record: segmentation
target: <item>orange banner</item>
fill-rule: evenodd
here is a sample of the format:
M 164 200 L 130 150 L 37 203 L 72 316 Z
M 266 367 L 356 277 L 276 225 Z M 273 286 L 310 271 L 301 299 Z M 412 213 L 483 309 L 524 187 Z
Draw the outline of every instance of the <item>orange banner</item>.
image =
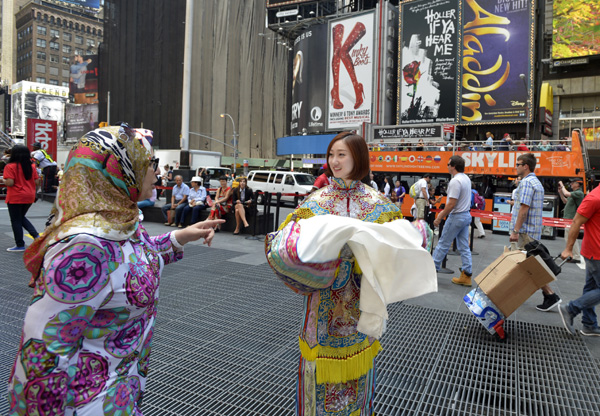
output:
M 375 172 L 386 172 L 448 174 L 447 164 L 453 153 L 448 151 L 430 152 L 398 151 L 390 152 L 384 151 L 382 152 L 370 152 L 370 161 L 371 169 Z M 516 175 L 516 169 L 515 165 L 518 156 L 527 152 L 503 151 L 458 151 L 454 154 L 462 156 L 465 160 L 465 174 Z M 574 151 L 536 152 L 532 152 L 538 161 L 535 171 L 537 176 L 563 177 L 584 176 L 582 153 Z

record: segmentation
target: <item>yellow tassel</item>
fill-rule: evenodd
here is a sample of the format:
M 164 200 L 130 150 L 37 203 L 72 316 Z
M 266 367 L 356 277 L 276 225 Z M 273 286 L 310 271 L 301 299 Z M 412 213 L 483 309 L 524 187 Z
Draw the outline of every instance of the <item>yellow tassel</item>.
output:
M 304 340 L 299 339 L 299 346 L 303 358 L 309 361 L 316 361 L 316 378 L 318 384 L 329 383 L 341 383 L 357 379 L 363 375 L 367 374 L 373 367 L 373 360 L 383 348 L 377 340 L 370 345 L 368 339 L 352 346 L 340 348 L 336 348 L 317 345 L 311 349 Z

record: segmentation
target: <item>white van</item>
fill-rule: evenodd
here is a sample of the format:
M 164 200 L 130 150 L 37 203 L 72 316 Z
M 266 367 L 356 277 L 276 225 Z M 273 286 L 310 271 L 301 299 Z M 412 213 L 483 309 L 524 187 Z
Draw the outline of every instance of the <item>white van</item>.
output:
M 247 178 L 247 185 L 255 192 L 286 193 L 303 195 L 309 193 L 316 179 L 310 174 L 298 172 L 280 171 L 250 171 Z M 294 202 L 294 196 L 282 196 L 282 201 L 290 202 Z M 258 204 L 262 203 L 262 195 L 258 195 Z

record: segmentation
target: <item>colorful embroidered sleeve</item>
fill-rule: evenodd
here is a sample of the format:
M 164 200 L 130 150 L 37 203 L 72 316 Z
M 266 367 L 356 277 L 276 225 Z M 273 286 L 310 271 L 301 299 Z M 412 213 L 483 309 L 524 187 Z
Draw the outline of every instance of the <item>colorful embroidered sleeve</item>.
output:
M 157 236 L 150 237 L 140 222 L 140 231 L 141 239 L 157 254 L 163 259 L 164 265 L 173 263 L 183 258 L 183 249 L 179 250 L 176 250 L 171 241 L 170 237 L 171 232 Z
M 289 217 L 285 225 L 276 232 L 268 234 L 265 241 L 267 260 L 279 278 L 289 287 L 297 293 L 309 293 L 313 291 L 323 289 L 331 286 L 335 278 L 337 269 L 340 262 L 339 258 L 331 262 L 321 263 L 306 263 L 301 261 L 298 256 L 297 249 L 297 245 L 301 230 L 301 224 L 294 219 L 290 220 Z
M 68 386 L 77 377 L 82 377 L 82 383 L 95 383 L 102 379 L 93 375 L 83 376 L 90 370 L 85 354 L 81 352 L 82 338 L 97 339 L 106 334 L 108 327 L 104 318 L 96 316 L 96 312 L 107 298 L 113 295 L 109 275 L 114 267 L 108 260 L 107 252 L 93 236 L 79 235 L 51 246 L 47 251 L 41 277 L 26 315 L 21 344 L 9 386 L 12 415 L 63 415 L 68 402 L 92 400 L 100 390 L 93 385 L 85 386 L 85 397 L 78 397 L 76 391 L 69 391 Z M 97 370 L 108 369 L 107 358 L 90 353 L 96 360 L 92 367 Z

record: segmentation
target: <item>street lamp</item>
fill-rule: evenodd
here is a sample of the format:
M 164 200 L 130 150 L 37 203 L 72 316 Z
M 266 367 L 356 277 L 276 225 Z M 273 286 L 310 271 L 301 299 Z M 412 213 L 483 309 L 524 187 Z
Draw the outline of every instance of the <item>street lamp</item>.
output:
M 519 76 L 523 82 L 526 90 L 527 101 L 526 108 L 526 119 L 527 123 L 526 130 L 526 136 L 527 140 L 529 140 L 530 128 L 530 114 L 529 103 L 530 105 L 529 96 L 529 90 L 528 85 L 525 74 L 520 74 Z
M 237 140 L 234 120 L 233 119 L 231 115 L 227 113 L 224 113 L 220 114 L 220 117 L 223 118 L 226 116 L 228 116 L 232 123 L 233 127 L 233 143 L 234 151 L 233 162 L 234 160 L 233 167 L 233 176 L 235 176 L 236 169 L 237 165 L 236 161 L 237 157 L 238 148 L 237 144 Z

